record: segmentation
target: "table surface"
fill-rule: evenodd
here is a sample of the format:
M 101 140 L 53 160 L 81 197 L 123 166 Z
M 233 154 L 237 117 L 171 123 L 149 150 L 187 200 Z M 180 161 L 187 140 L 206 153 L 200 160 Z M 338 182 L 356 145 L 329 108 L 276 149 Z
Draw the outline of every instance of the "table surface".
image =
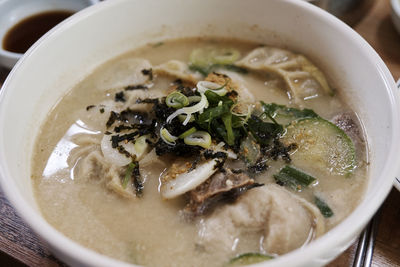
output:
M 18 216 L 1 191 L 0 192 L 0 265 L 5 266 L 63 266 L 65 265 L 54 257 L 43 242 L 38 239 L 38 238 Z M 400 78 L 400 36 L 395 30 L 390 18 L 390 5 L 389 0 L 376 0 L 374 5 L 370 12 L 353 28 L 363 36 L 378 53 L 386 63 L 395 79 Z M 386 266 L 400 266 L 400 192 L 393 188 L 388 197 L 381 208 L 381 212 L 376 239 L 372 265 L 377 267 Z M 329 267 L 340 266 L 351 266 L 353 262 L 355 253 L 357 246 L 357 241 L 351 247 L 342 254 L 334 261 L 328 265 Z M 5 79 L 9 71 L 1 68 L 0 69 L 0 86 Z

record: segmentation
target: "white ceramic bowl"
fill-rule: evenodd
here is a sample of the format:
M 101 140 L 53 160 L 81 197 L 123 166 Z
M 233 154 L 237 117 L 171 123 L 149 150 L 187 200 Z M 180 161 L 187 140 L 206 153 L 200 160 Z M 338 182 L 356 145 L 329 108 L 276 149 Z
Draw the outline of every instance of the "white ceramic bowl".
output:
M 10 28 L 17 24 L 24 19 L 35 14 L 55 10 L 64 10 L 76 12 L 98 2 L 100 0 L 67 0 L 69 1 L 61 0 L 17 0 L 19 1 L 11 0 L 0 0 L 0 43 L 2 43 L 5 36 Z M 1 44 L 0 49 L 0 64 L 11 69 L 22 56 L 24 54 L 6 51 Z
M 369 173 L 371 177 L 365 197 L 355 211 L 339 225 L 311 244 L 269 262 L 262 263 L 256 266 L 319 266 L 325 264 L 346 249 L 355 239 L 382 203 L 390 190 L 400 165 L 399 149 L 400 111 L 399 95 L 394 81 L 389 71 L 377 54 L 357 33 L 333 16 L 303 1 L 279 0 L 218 0 L 172 0 L 168 1 L 146 0 L 113 0 L 95 5 L 75 15 L 60 25 L 32 47 L 17 64 L 6 81 L 0 95 L 0 164 L 1 186 L 21 217 L 47 242 L 58 257 L 73 266 L 122 266 L 126 264 L 96 253 L 75 243 L 53 228 L 43 219 L 35 201 L 30 178 L 31 155 L 35 138 L 50 109 L 65 93 L 102 63 L 116 56 L 149 42 L 157 42 L 165 39 L 192 36 L 214 36 L 244 38 L 274 45 L 282 45 L 303 53 L 310 57 L 333 79 L 341 86 L 342 93 L 363 121 L 370 149 Z
M 399 34 L 400 34 L 400 0 L 391 0 L 391 8 L 392 6 L 391 15 L 393 23 Z

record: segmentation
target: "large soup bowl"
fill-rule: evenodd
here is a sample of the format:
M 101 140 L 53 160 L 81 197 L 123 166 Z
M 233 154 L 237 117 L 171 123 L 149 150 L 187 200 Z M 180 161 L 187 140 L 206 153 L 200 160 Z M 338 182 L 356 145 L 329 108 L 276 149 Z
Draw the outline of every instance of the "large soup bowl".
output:
M 344 221 L 310 244 L 273 260 L 256 265 L 259 266 L 320 266 L 326 264 L 342 252 L 354 241 L 382 203 L 390 190 L 400 165 L 400 138 L 398 138 L 400 118 L 399 96 L 392 76 L 378 55 L 356 32 L 333 16 L 314 6 L 302 1 L 278 0 L 201 0 L 173 0 L 167 1 L 115 0 L 106 1 L 79 12 L 47 34 L 34 45 L 17 64 L 8 77 L 1 91 L 0 104 L 0 170 L 2 188 L 19 214 L 49 246 L 57 257 L 73 266 L 133 266 L 97 253 L 69 239 L 55 229 L 43 218 L 35 200 L 31 179 L 32 154 L 36 137 L 48 113 L 66 92 L 104 62 L 146 43 L 191 36 L 212 36 L 245 39 L 288 48 L 306 55 L 319 65 L 339 89 L 339 93 L 360 117 L 366 132 L 369 151 L 369 181 L 365 196 L 359 205 Z

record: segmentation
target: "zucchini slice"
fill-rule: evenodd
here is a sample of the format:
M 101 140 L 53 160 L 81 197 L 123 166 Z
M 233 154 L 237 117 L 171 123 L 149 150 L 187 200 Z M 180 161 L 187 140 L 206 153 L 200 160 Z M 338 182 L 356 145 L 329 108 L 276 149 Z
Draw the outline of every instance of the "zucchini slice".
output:
M 257 253 L 243 253 L 245 254 L 241 254 L 233 258 L 229 261 L 229 266 L 239 266 L 253 264 L 261 262 L 268 260 L 273 259 L 273 257 L 265 254 Z
M 297 144 L 298 148 L 291 156 L 294 161 L 299 160 L 307 162 L 310 162 L 318 169 L 329 172 L 336 175 L 349 175 L 354 171 L 356 164 L 355 148 L 353 142 L 346 134 L 346 133 L 334 124 L 328 121 L 318 117 L 319 118 L 310 118 L 294 121 L 286 128 L 286 132 L 281 140 L 286 146 L 293 143 Z

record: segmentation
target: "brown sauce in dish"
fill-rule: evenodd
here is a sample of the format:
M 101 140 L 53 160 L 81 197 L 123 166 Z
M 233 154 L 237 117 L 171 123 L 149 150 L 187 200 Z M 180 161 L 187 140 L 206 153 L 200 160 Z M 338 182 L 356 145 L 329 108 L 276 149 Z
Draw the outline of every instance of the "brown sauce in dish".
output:
M 18 53 L 22 53 L 26 52 L 33 43 L 34 43 L 43 35 L 56 25 L 73 14 L 74 12 L 69 11 L 65 10 L 55 10 L 53 11 L 49 11 L 36 14 L 33 15 L 24 19 L 15 25 L 7 32 L 3 41 L 3 48 L 8 51 Z

